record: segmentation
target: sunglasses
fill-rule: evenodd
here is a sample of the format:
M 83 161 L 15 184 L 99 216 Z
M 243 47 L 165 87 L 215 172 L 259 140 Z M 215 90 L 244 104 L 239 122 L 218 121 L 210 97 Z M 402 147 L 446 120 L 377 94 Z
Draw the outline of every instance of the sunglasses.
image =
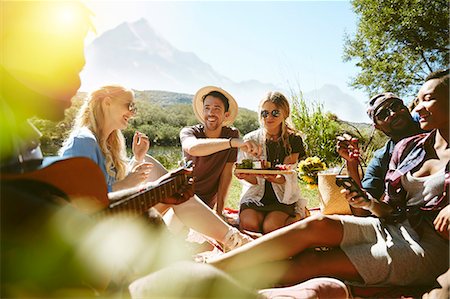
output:
M 393 101 L 390 105 L 382 108 L 378 110 L 378 111 L 375 115 L 377 119 L 381 121 L 385 121 L 391 114 L 393 112 L 397 112 L 405 108 L 401 101 Z
M 267 110 L 262 110 L 261 113 L 261 117 L 266 118 L 271 114 L 272 116 L 276 118 L 280 116 L 281 114 L 279 110 L 273 110 L 270 112 Z
M 128 105 L 128 110 L 134 114 L 138 113 L 137 112 L 137 108 L 135 102 L 130 102 Z

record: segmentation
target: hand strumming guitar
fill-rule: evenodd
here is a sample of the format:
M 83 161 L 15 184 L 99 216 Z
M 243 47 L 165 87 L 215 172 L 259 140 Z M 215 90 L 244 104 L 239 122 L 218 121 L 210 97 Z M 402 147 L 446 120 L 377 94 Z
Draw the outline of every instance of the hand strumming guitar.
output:
M 179 191 L 171 196 L 161 200 L 161 203 L 176 205 L 180 204 L 188 200 L 194 196 L 193 179 L 194 178 L 190 178 L 187 184 L 183 186 L 180 187 Z

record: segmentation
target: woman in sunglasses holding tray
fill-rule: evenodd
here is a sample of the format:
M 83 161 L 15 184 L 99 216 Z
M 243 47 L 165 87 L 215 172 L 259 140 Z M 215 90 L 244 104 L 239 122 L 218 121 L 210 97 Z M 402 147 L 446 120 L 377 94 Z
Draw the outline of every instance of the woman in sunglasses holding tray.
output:
M 288 173 L 262 173 L 245 173 L 235 172 L 236 177 L 243 183 L 243 189 L 240 201 L 240 212 L 239 217 L 241 229 L 257 232 L 268 233 L 298 220 L 298 216 L 305 218 L 306 199 L 301 198 L 295 171 Z M 247 134 L 243 140 L 253 140 L 262 144 L 263 149 L 262 164 L 267 161 L 272 166 L 279 164 L 291 165 L 293 170 L 297 162 L 305 156 L 302 138 L 293 128 L 288 121 L 290 110 L 289 102 L 284 95 L 278 92 L 269 92 L 261 102 L 259 107 L 261 128 Z M 243 152 L 243 159 L 250 158 L 247 154 Z

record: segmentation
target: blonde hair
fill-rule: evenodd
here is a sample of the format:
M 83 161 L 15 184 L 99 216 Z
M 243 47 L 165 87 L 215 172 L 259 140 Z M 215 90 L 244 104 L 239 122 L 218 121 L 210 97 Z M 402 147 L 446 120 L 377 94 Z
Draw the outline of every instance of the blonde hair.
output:
M 280 117 L 283 117 L 283 121 L 281 124 L 281 139 L 285 148 L 286 148 L 289 156 L 292 152 L 292 148 L 289 142 L 289 135 L 296 132 L 290 118 L 290 106 L 288 101 L 286 97 L 281 93 L 276 91 L 274 92 L 269 92 L 263 99 L 260 103 L 259 108 L 259 117 L 260 123 L 265 132 L 264 126 L 263 119 L 261 115 L 262 108 L 264 104 L 270 102 L 274 104 L 279 110 L 281 114 Z M 267 140 L 267 131 L 265 137 Z
M 102 131 L 105 120 L 105 114 L 102 108 L 102 102 L 108 98 L 113 101 L 134 98 L 134 93 L 130 90 L 118 85 L 106 85 L 92 92 L 80 109 L 74 123 L 71 134 L 76 134 L 81 128 L 86 127 L 91 130 L 96 137 L 100 148 L 106 160 L 106 170 L 110 176 L 115 177 L 116 180 L 121 180 L 127 175 L 127 166 L 128 160 L 126 154 L 126 150 L 125 139 L 122 133 L 119 129 L 114 130 L 106 139 L 102 138 Z

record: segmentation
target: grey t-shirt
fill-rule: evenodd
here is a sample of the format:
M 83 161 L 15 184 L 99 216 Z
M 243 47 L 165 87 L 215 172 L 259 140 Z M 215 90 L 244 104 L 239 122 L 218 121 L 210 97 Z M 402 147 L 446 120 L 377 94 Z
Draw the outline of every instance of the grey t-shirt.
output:
M 237 158 L 237 148 L 232 148 L 220 151 L 207 156 L 192 156 L 185 152 L 182 153 L 187 160 L 192 160 L 194 164 L 193 174 L 195 178 L 194 188 L 195 194 L 201 198 L 209 207 L 213 208 L 216 203 L 216 195 L 218 190 L 220 177 L 224 168 L 226 163 L 231 162 L 236 162 Z M 190 137 L 203 138 L 207 138 L 204 131 L 204 126 L 200 124 L 197 125 L 183 128 L 180 133 L 180 139 L 182 144 L 185 139 Z M 219 138 L 239 138 L 239 131 L 235 128 L 223 127 Z

